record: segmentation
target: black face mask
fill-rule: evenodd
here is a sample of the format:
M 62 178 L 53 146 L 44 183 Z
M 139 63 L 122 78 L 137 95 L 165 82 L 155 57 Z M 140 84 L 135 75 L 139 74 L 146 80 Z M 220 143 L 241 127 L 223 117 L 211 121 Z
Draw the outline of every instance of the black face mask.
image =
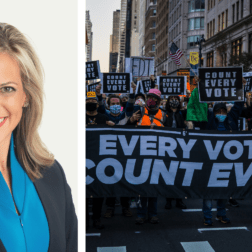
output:
M 86 110 L 89 111 L 95 111 L 97 108 L 97 103 L 86 103 Z
M 122 107 L 125 109 L 127 102 L 122 102 Z
M 177 108 L 179 106 L 180 102 L 176 99 L 173 99 L 169 101 L 170 107 L 175 108 Z

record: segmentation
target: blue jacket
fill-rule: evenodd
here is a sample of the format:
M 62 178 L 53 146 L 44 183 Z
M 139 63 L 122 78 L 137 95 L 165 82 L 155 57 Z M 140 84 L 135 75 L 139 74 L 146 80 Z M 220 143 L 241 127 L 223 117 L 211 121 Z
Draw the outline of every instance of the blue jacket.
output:
M 235 102 L 229 113 L 228 113 L 226 118 L 224 122 L 224 127 L 225 125 L 226 130 L 238 130 L 238 120 L 242 112 L 244 104 L 244 102 Z M 208 111 L 208 120 L 206 128 L 208 130 L 217 130 L 218 128 L 218 120 L 215 118 L 214 113 L 213 111 L 209 110 Z
M 122 111 L 118 116 L 114 116 L 109 112 L 111 111 L 106 110 L 103 102 L 102 101 L 102 96 L 97 96 L 98 98 L 99 105 L 98 112 L 104 114 L 105 114 L 109 117 L 109 121 L 111 121 L 115 123 L 117 125 L 125 125 L 133 113 L 133 108 L 135 100 L 135 94 L 130 94 L 129 98 L 124 111 Z

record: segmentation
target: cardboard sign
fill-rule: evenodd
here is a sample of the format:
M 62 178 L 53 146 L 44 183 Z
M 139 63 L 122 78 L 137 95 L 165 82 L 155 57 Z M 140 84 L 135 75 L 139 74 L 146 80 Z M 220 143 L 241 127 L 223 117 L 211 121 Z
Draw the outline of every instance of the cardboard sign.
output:
M 101 75 L 101 79 L 102 87 L 101 89 L 102 93 L 109 94 L 113 93 L 116 94 L 128 93 L 132 93 L 133 91 L 131 87 L 132 77 L 132 75 L 128 73 L 103 73 Z
M 199 86 L 199 96 L 200 102 L 205 102 L 226 101 L 224 102 L 233 101 L 244 101 L 244 96 L 242 80 L 242 67 L 219 67 L 217 68 L 199 68 L 199 77 L 200 81 Z
M 100 82 L 94 82 L 96 83 L 89 84 L 87 87 L 88 91 L 91 92 L 89 91 L 96 92 L 96 86 L 100 84 Z
M 252 92 L 252 72 L 246 72 L 248 73 L 243 73 L 243 76 L 246 81 L 247 81 L 245 86 L 244 89 L 245 92 Z
M 141 57 L 133 57 L 129 58 L 125 58 L 125 72 L 128 73 L 132 73 L 132 76 L 135 77 L 149 77 L 150 75 L 154 75 L 154 58 L 150 57 L 151 58 Z
M 100 68 L 99 61 L 88 61 L 90 62 L 86 62 L 86 80 L 91 80 L 100 79 Z
M 187 77 L 185 76 L 181 77 L 171 76 L 158 76 L 157 78 L 157 82 L 158 88 L 161 92 L 162 95 L 170 95 L 174 96 L 181 95 L 186 95 L 186 89 L 187 85 L 186 80 Z

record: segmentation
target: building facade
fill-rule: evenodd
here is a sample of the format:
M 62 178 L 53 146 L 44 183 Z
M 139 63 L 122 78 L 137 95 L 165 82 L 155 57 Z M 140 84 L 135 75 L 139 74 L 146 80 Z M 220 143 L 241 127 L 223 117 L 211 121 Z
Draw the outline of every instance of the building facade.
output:
M 139 56 L 139 20 L 140 4 L 140 0 L 132 0 L 131 11 L 131 27 L 130 46 L 130 56 Z
M 205 33 L 206 41 L 203 47 L 203 54 L 206 59 L 203 66 L 212 67 L 223 67 L 228 66 L 231 56 L 238 56 L 245 52 L 252 53 L 252 0 L 214 0 L 216 1 L 209 0 L 206 2 L 205 19 Z
M 156 38 L 154 37 L 156 33 L 156 26 L 157 20 L 156 22 L 157 16 L 156 17 L 157 4 L 157 0 L 146 0 L 146 4 L 145 23 L 145 56 L 148 57 L 155 57 L 156 55 Z
M 153 38 L 157 39 L 156 40 L 156 55 L 155 59 L 156 69 L 156 73 L 159 77 L 162 73 L 162 71 L 167 71 L 168 67 L 168 29 L 169 9 L 169 0 L 165 0 L 161 1 L 157 1 L 157 22 L 156 33 L 153 33 Z
M 146 0 L 140 0 L 139 6 L 140 4 L 139 17 L 139 56 L 144 56 L 145 54 L 145 22 L 146 4 Z
M 86 45 L 86 61 L 92 61 L 92 46 L 93 38 L 92 27 L 92 23 L 90 17 L 89 11 L 86 11 L 86 18 L 85 23 L 86 29 L 86 33 L 88 41 L 88 43 Z
M 205 23 L 204 19 L 205 11 L 205 0 L 189 0 L 191 1 L 183 0 L 169 0 L 169 11 L 168 46 L 168 55 L 169 53 L 169 49 L 173 41 L 183 53 L 185 55 L 181 59 L 181 66 L 179 67 L 172 61 L 171 57 L 168 57 L 168 74 L 176 75 L 176 72 L 181 68 L 190 70 L 189 63 L 190 52 L 198 52 L 199 50 L 196 44 L 197 38 L 201 38 L 204 33 Z
M 119 27 L 119 48 L 118 53 L 117 68 L 117 72 L 124 72 L 125 57 L 126 47 L 126 25 L 127 7 L 127 0 L 121 0 L 120 18 Z

